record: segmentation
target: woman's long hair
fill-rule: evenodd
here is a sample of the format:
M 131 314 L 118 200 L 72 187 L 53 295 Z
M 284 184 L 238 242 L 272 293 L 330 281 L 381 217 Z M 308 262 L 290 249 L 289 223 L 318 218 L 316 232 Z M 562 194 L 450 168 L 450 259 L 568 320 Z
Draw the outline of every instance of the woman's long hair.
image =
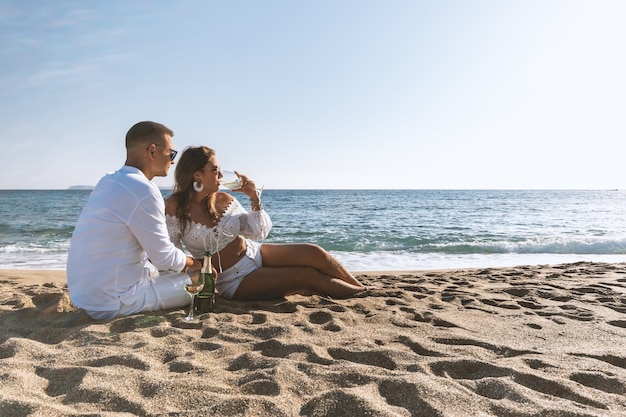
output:
M 175 169 L 175 182 L 172 197 L 176 202 L 176 216 L 179 222 L 181 234 L 184 234 L 188 224 L 191 221 L 189 213 L 191 202 L 195 191 L 193 187 L 194 179 L 194 173 L 197 171 L 204 171 L 209 159 L 215 155 L 215 151 L 205 146 L 189 147 L 184 150 Z M 217 218 L 217 213 L 215 207 L 215 192 L 202 200 L 202 211 L 211 218 Z

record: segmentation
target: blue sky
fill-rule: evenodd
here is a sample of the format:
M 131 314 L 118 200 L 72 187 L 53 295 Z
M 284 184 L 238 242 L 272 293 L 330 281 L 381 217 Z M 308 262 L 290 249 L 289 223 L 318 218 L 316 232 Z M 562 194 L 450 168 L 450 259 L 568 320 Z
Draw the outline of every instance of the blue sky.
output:
M 0 189 L 63 188 L 79 184 L 95 184 L 104 173 L 118 169 L 125 162 L 124 137 L 129 127 L 140 120 L 155 120 L 173 128 L 175 149 L 201 144 L 215 148 L 222 166 L 236 169 L 268 188 L 414 188 L 419 189 L 548 188 L 601 189 L 626 187 L 622 144 L 626 139 L 626 1 L 535 0 L 521 1 L 492 0 L 392 1 L 351 0 L 291 1 L 44 1 L 0 0 L 0 142 L 5 150 L 0 178 Z M 168 177 L 155 180 L 158 185 L 172 185 L 173 169 Z

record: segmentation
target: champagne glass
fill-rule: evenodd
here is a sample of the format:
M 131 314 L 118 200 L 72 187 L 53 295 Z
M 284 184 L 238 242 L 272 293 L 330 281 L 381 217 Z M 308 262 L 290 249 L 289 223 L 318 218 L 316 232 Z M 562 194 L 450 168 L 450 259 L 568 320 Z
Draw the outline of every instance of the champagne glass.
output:
M 220 182 L 222 186 L 232 191 L 232 190 L 236 189 L 240 187 L 242 183 L 240 178 L 236 174 L 234 171 L 226 170 L 221 170 L 222 176 Z
M 221 182 L 221 186 L 222 186 L 232 191 L 241 187 L 242 183 L 241 179 L 234 171 L 228 170 L 221 170 L 222 175 Z M 263 187 L 259 188 L 255 188 L 258 197 L 260 198 L 263 190 Z
M 203 289 L 204 285 L 204 275 L 200 273 L 200 269 L 189 270 L 188 273 L 191 282 L 186 283 L 184 287 L 185 291 L 191 296 L 191 301 L 188 316 L 183 320 L 190 321 L 195 320 L 194 313 L 194 304 L 195 296 Z

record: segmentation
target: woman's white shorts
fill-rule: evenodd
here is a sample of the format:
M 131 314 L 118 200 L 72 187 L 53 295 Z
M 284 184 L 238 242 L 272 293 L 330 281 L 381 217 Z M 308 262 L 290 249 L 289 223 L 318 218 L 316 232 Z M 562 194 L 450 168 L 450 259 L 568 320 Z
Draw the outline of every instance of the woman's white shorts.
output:
M 252 272 L 262 267 L 262 257 L 260 249 L 261 245 L 257 242 L 245 238 L 247 247 L 245 255 L 234 265 L 218 274 L 216 285 L 220 297 L 228 299 L 232 299 L 237 289 L 245 277 Z

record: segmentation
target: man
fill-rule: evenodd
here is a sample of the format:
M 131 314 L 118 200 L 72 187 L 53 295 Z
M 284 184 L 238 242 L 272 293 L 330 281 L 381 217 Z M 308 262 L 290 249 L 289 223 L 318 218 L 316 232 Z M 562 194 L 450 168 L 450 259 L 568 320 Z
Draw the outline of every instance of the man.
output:
M 184 306 L 189 303 L 189 296 L 184 290 L 184 284 L 190 279 L 183 270 L 188 267 L 201 268 L 200 261 L 188 257 L 171 243 L 165 222 L 164 203 L 160 190 L 151 180 L 156 176 L 166 176 L 177 153 L 173 148 L 172 138 L 173 132 L 162 124 L 145 121 L 134 125 L 126 135 L 127 158 L 124 166 L 117 171 L 104 176 L 93 190 L 78 220 L 70 244 L 67 266 L 67 277 L 70 296 L 73 304 L 86 310 L 89 315 L 96 319 L 106 319 L 136 313 Z M 151 278 L 146 265 L 147 259 L 159 270 L 172 272 Z

